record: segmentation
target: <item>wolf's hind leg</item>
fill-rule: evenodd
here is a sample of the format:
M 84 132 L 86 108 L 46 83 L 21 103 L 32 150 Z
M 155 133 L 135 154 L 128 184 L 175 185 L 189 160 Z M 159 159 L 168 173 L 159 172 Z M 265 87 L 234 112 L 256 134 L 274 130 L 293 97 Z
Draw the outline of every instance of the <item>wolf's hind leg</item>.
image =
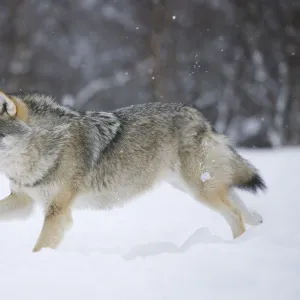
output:
M 248 209 L 237 193 L 235 191 L 231 190 L 230 193 L 230 198 L 231 202 L 235 208 L 239 210 L 242 214 L 242 216 L 246 224 L 253 225 L 257 225 L 262 223 L 263 222 L 263 218 L 262 217 L 257 211 Z
M 5 221 L 9 220 L 18 219 L 27 219 L 33 211 L 33 200 L 25 194 L 12 192 L 11 194 L 2 200 L 0 200 L 0 221 L 5 220 Z
M 213 177 L 208 176 L 208 174 L 206 178 L 201 178 L 202 171 L 201 167 L 197 167 L 197 164 L 190 164 L 194 161 L 191 158 L 187 163 L 183 164 L 181 172 L 182 178 L 187 185 L 189 194 L 198 201 L 209 207 L 222 215 L 230 226 L 234 239 L 241 235 L 245 232 L 245 228 L 241 213 L 230 201 L 228 194 L 228 186 L 221 181 L 217 180 Z
M 231 229 L 233 237 L 236 238 L 243 234 L 245 232 L 245 228 L 241 213 L 241 212 L 232 205 L 228 197 L 227 192 L 227 188 L 223 187 L 215 190 L 215 191 L 207 193 L 200 189 L 195 193 L 193 193 L 196 199 L 220 214 L 225 218 Z
M 55 196 L 49 204 L 47 208 L 42 229 L 33 251 L 36 252 L 44 248 L 51 248 L 55 249 L 59 244 L 62 240 L 66 231 L 71 227 L 72 223 L 72 218 L 71 214 L 70 207 L 75 197 L 75 192 L 71 190 L 63 190 Z
M 245 226 L 243 221 L 241 212 L 231 203 L 228 195 L 229 189 L 228 183 L 226 181 L 226 171 L 221 171 L 227 169 L 222 167 L 222 159 L 214 158 L 215 162 L 205 165 L 198 163 L 203 162 L 203 158 L 198 154 L 202 151 L 194 151 L 188 154 L 182 155 L 181 160 L 182 163 L 181 168 L 181 173 L 182 179 L 188 188 L 188 191 L 191 196 L 208 207 L 209 207 L 223 216 L 229 225 L 231 229 L 233 237 L 236 238 L 245 232 Z M 205 172 L 205 168 L 209 170 Z

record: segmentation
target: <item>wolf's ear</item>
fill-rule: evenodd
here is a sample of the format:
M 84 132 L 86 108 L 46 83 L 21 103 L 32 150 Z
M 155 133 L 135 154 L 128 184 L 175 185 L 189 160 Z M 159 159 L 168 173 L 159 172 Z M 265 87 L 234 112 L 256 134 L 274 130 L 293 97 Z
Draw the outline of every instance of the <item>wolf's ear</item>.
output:
M 2 116 L 6 114 L 10 117 L 15 117 L 22 120 L 26 122 L 28 118 L 28 109 L 26 105 L 21 99 L 13 97 L 10 97 L 1 91 L 0 92 L 0 116 Z

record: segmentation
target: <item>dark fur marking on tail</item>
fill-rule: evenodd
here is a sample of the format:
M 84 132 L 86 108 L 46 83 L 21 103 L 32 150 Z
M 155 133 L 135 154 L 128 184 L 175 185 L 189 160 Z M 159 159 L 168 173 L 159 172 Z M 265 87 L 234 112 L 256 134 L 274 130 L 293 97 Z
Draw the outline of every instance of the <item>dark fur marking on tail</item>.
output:
M 267 188 L 264 181 L 258 173 L 255 173 L 249 181 L 245 183 L 241 184 L 235 185 L 236 187 L 241 189 L 253 191 L 251 192 L 256 193 L 259 191 L 257 190 L 262 190 L 262 191 L 266 189 Z

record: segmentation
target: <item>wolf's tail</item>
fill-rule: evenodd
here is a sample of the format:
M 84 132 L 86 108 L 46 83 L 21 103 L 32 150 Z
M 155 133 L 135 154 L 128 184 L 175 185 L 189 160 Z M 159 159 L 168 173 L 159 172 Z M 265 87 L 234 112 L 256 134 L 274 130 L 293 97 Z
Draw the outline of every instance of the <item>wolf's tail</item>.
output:
M 232 159 L 233 173 L 233 186 L 242 189 L 255 193 L 259 190 L 265 191 L 267 187 L 263 179 L 256 168 L 248 161 L 242 157 L 232 148 L 233 155 Z

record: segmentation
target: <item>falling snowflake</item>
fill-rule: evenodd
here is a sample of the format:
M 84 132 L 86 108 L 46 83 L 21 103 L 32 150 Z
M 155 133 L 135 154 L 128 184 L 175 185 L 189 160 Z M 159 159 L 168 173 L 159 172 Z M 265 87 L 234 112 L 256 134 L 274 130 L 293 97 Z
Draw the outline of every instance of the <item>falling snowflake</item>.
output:
M 210 173 L 209 172 L 205 172 L 201 174 L 200 178 L 202 182 L 204 182 L 210 179 L 211 179 Z

